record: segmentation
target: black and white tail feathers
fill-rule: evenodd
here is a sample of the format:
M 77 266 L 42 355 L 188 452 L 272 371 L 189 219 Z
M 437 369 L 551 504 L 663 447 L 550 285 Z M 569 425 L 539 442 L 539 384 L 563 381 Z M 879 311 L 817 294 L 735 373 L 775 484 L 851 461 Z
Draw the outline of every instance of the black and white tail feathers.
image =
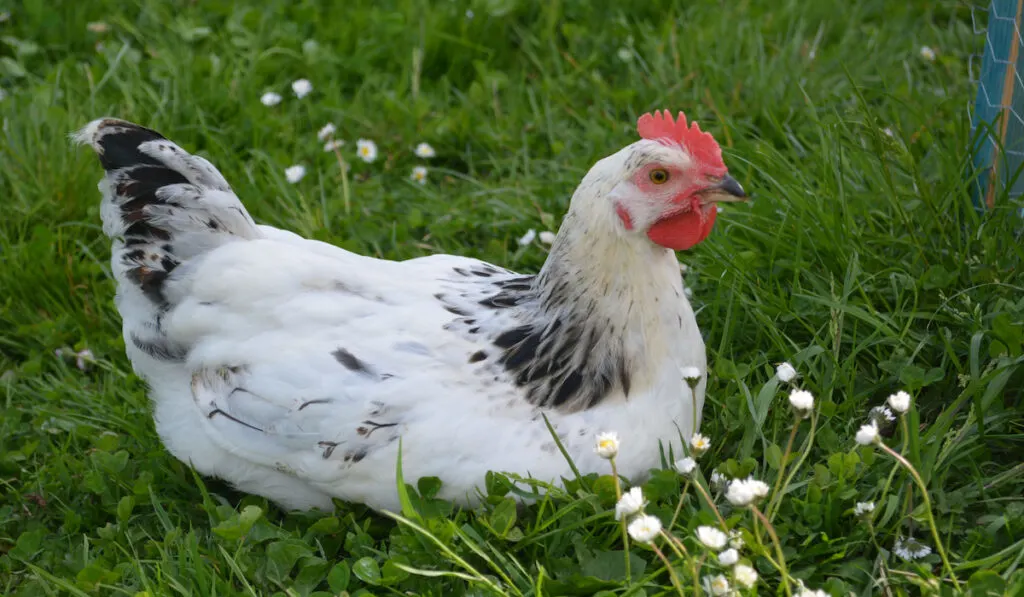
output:
M 177 360 L 183 356 L 181 348 L 165 345 L 158 318 L 170 305 L 166 291 L 172 272 L 189 261 L 227 242 L 261 237 L 258 228 L 224 178 L 210 162 L 201 157 L 191 155 L 155 131 L 123 120 L 104 118 L 95 120 L 73 135 L 75 142 L 89 145 L 97 154 L 106 174 L 99 187 L 103 195 L 101 209 L 104 231 L 113 241 L 112 267 L 119 286 L 118 306 L 125 321 L 126 338 L 152 357 L 163 360 Z

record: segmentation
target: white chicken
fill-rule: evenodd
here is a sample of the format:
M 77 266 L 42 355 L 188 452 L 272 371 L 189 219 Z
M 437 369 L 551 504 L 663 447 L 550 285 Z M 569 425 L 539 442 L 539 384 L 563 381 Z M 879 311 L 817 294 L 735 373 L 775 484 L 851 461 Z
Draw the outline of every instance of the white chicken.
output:
M 254 222 L 217 168 L 149 129 L 109 117 L 91 122 L 74 136 L 96 152 L 107 174 L 100 184 L 104 230 L 113 242 L 112 262 L 128 357 L 150 388 L 157 431 L 170 453 L 204 474 L 222 478 L 243 491 L 262 495 L 288 509 L 331 508 L 332 496 L 386 510 L 398 508 L 395 467 L 401 437 L 405 478 L 436 476 L 444 481 L 440 496 L 466 505 L 477 502 L 486 471 L 512 472 L 554 483 L 572 474 L 542 418 L 544 413 L 581 472 L 609 472 L 593 445 L 596 433 L 615 429 L 626 447 L 617 458 L 618 472 L 636 481 L 660 462 L 660 450 L 697 431 L 706 381 L 705 347 L 683 288 L 675 250 L 689 249 L 708 236 L 717 214 L 716 202 L 743 200 L 745 192 L 728 173 L 712 135 L 666 112 L 639 118 L 640 140 L 597 163 L 581 181 L 540 274 L 521 275 L 475 259 L 440 254 L 398 262 L 370 258 Z M 681 373 L 696 366 L 702 378 L 692 394 Z

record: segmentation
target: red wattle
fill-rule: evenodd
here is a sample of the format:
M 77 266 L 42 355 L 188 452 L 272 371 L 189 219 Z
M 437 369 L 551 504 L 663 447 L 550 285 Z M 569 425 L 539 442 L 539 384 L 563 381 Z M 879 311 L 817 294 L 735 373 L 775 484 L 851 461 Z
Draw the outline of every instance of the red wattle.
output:
M 647 234 L 651 241 L 661 246 L 674 250 L 687 250 L 706 239 L 710 233 L 717 215 L 717 209 L 712 205 L 705 216 L 698 211 L 687 211 L 658 221 L 650 227 Z

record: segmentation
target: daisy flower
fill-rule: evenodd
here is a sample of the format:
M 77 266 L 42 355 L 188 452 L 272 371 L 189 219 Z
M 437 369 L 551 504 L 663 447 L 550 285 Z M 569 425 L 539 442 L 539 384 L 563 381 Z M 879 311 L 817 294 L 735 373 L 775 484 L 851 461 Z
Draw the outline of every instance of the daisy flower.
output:
M 730 482 L 726 493 L 726 497 L 729 502 L 735 506 L 742 507 L 750 505 L 763 498 L 768 494 L 769 490 L 768 486 L 764 482 L 751 478 L 743 480 L 739 479 L 735 479 Z
M 741 549 L 744 545 L 744 541 L 739 531 L 735 530 L 729 532 L 729 546 L 737 550 Z
M 906 392 L 902 390 L 889 396 L 887 400 L 889 407 L 898 414 L 904 414 L 909 410 L 911 402 L 911 396 Z
M 716 575 L 712 577 L 704 577 L 703 582 L 705 591 L 710 594 L 716 596 L 724 596 L 730 594 L 730 586 L 727 578 L 723 575 Z
M 911 561 L 923 558 L 931 554 L 932 550 L 929 546 L 924 544 L 913 538 L 909 538 L 905 540 L 898 538 L 894 545 L 893 552 L 905 561 Z
M 873 422 L 869 424 L 861 426 L 855 436 L 856 442 L 860 445 L 869 445 L 879 440 L 879 429 L 876 423 Z
M 738 550 L 730 548 L 719 553 L 717 557 L 720 565 L 725 566 L 734 566 L 738 561 L 739 557 Z
M 522 246 L 528 245 L 534 241 L 537 235 L 536 231 L 533 229 L 529 229 L 523 236 L 518 239 L 518 244 Z
M 929 62 L 933 62 L 936 58 L 936 53 L 931 47 L 927 46 L 922 46 L 919 51 L 920 57 Z
M 628 535 L 639 543 L 651 543 L 658 535 L 661 531 L 662 527 L 661 521 L 657 517 L 649 515 L 640 515 L 633 519 L 627 528 Z
M 813 409 L 814 403 L 814 398 L 812 393 L 808 391 L 800 389 L 793 389 L 789 396 L 789 402 L 795 412 L 802 417 L 808 417 Z
M 260 101 L 264 106 L 272 107 L 278 104 L 282 101 L 282 96 L 275 92 L 270 92 L 268 91 L 261 96 Z
M 291 84 L 292 89 L 297 98 L 302 99 L 313 90 L 312 84 L 306 79 L 298 79 Z
M 796 593 L 796 597 L 830 597 L 828 593 L 823 590 L 819 589 L 815 590 L 810 589 L 801 586 L 798 593 Z
M 712 472 L 710 479 L 710 484 L 714 487 L 720 490 L 726 488 L 729 483 L 729 479 L 725 475 L 720 472 L 716 470 Z
M 685 457 L 675 462 L 675 468 L 680 474 L 688 476 L 696 469 L 697 465 L 696 461 L 690 457 Z
M 776 368 L 776 377 L 782 382 L 787 383 L 793 381 L 797 376 L 797 370 L 788 362 L 782 362 Z
M 331 152 L 339 149 L 344 146 L 345 142 L 339 139 L 332 139 L 324 144 L 324 152 Z
M 619 439 L 616 432 L 603 432 L 596 436 L 595 452 L 602 458 L 607 459 L 611 459 L 615 457 L 619 450 Z
M 688 382 L 695 382 L 701 380 L 701 372 L 699 368 L 691 366 L 681 368 L 681 373 L 684 380 Z
M 436 153 L 433 147 L 425 142 L 421 142 L 415 147 L 414 152 L 417 157 L 423 158 L 427 159 L 435 157 Z
M 874 512 L 875 508 L 874 502 L 857 502 L 853 510 L 853 514 L 858 517 L 863 517 L 869 515 Z
M 300 165 L 293 165 L 285 170 L 286 179 L 289 183 L 296 184 L 305 176 L 306 170 L 304 166 Z
M 322 128 L 318 130 L 317 135 L 318 140 L 323 141 L 326 139 L 333 137 L 333 136 L 336 131 L 336 126 L 332 123 L 326 123 Z
M 412 169 L 412 171 L 410 175 L 410 179 L 422 185 L 426 183 L 427 177 L 428 172 L 426 167 L 421 166 L 417 166 Z
M 758 577 L 756 570 L 749 566 L 744 564 L 739 564 L 734 567 L 733 572 L 735 580 L 739 585 L 745 588 L 751 588 L 756 584 Z
M 692 451 L 695 457 L 698 457 L 706 452 L 710 447 L 710 442 L 709 438 L 699 433 L 695 433 L 692 437 L 690 443 Z
M 376 144 L 372 140 L 362 139 L 357 140 L 357 154 L 365 163 L 371 163 L 377 159 L 378 151 Z
M 548 231 L 543 231 L 539 233 L 538 237 L 542 244 L 552 245 L 556 237 L 555 233 Z
M 728 536 L 723 532 L 715 527 L 707 526 L 698 526 L 695 532 L 697 537 L 700 542 L 710 549 L 715 550 L 720 550 L 727 544 Z
M 875 406 L 870 409 L 868 416 L 870 421 L 880 426 L 894 422 L 896 417 L 888 407 L 884 406 Z
M 618 520 L 629 517 L 641 511 L 646 504 L 640 487 L 632 487 L 629 491 L 625 492 L 616 504 L 615 509 L 615 519 Z

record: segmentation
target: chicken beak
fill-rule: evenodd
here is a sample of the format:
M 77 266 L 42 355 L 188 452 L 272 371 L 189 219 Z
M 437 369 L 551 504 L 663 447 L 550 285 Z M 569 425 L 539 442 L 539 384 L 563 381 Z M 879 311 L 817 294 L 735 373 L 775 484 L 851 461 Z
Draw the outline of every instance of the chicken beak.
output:
M 730 176 L 726 174 L 719 183 L 709 188 L 709 190 L 713 191 L 712 200 L 716 202 L 740 202 L 747 201 L 748 197 L 740 183 Z

